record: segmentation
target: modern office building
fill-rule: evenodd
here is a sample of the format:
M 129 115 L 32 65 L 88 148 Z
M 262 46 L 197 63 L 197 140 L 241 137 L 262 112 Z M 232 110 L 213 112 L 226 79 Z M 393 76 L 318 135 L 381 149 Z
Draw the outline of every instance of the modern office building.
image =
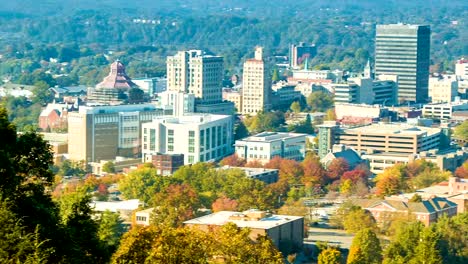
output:
M 305 140 L 306 134 L 270 132 L 264 132 L 240 140 L 236 140 L 235 145 L 235 151 L 239 158 L 245 159 L 247 162 L 254 161 L 258 161 L 264 164 L 268 162 L 276 156 L 287 159 L 290 159 L 299 161 L 304 159 L 305 153 Z
M 69 149 L 69 158 L 76 161 L 95 162 L 102 160 L 113 160 L 116 156 L 131 157 L 139 157 L 141 153 L 141 136 L 140 127 L 142 123 L 151 121 L 155 117 L 167 114 L 171 114 L 172 111 L 165 111 L 158 109 L 152 104 L 134 104 L 130 105 L 112 105 L 90 106 L 80 106 L 79 112 L 69 112 L 68 117 Z
M 193 114 L 175 117 L 171 116 L 156 117 L 150 122 L 142 125 L 143 149 L 143 161 L 148 160 L 147 156 L 154 155 L 158 153 L 167 154 L 184 154 L 184 164 L 191 164 L 214 160 L 219 160 L 232 153 L 233 135 L 233 120 L 232 116 L 224 115 L 200 114 Z
M 166 78 L 158 77 L 155 77 L 151 78 L 135 78 L 131 80 L 136 84 L 146 93 L 151 96 L 152 95 L 156 93 L 160 93 L 166 91 L 167 87 L 167 80 Z
M 290 45 L 289 54 L 290 63 L 290 67 L 295 68 L 300 67 L 298 66 L 304 64 L 307 59 L 310 59 L 316 56 L 317 50 L 315 44 L 308 45 L 307 43 L 301 42 L 298 45 L 294 44 Z
M 453 101 L 458 94 L 458 82 L 455 75 L 446 75 L 448 76 L 434 77 L 429 78 L 429 96 L 433 104 L 434 103 L 448 103 Z
M 430 26 L 426 25 L 391 24 L 387 25 L 377 25 L 376 32 L 375 57 L 375 73 L 377 77 L 382 74 L 398 75 L 398 98 L 399 102 L 426 102 L 428 98 L 428 84 L 430 60 L 430 35 L 431 33 Z
M 259 112 L 263 111 L 267 111 L 271 109 L 271 80 L 268 68 L 263 57 L 263 50 L 261 47 L 257 47 L 255 51 L 255 55 L 253 59 L 249 59 L 244 63 L 243 70 L 243 77 L 242 98 L 243 102 L 242 109 L 242 114 L 251 115 L 255 115 Z
M 195 228 L 207 232 L 218 226 L 222 226 L 228 223 L 234 223 L 240 228 L 250 228 L 250 238 L 255 241 L 258 237 L 260 235 L 268 236 L 277 248 L 282 248 L 283 243 L 291 243 L 290 246 L 294 247 L 301 248 L 303 244 L 304 234 L 304 217 L 287 215 L 273 215 L 264 211 L 252 209 L 247 211 L 242 212 L 226 211 L 222 211 L 190 220 L 184 222 L 184 225 Z

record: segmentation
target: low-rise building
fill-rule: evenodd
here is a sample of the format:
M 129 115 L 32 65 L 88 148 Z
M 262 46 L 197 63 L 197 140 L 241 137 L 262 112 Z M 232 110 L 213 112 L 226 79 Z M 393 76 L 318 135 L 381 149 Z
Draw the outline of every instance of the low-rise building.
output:
M 429 92 L 429 96 L 433 103 L 443 103 L 452 102 L 458 94 L 458 82 L 455 75 L 448 75 L 441 77 L 433 77 L 429 78 L 429 87 L 428 85 Z
M 114 170 L 116 172 L 122 172 L 126 168 L 134 167 L 139 165 L 140 163 L 141 165 L 141 159 L 137 158 L 116 157 L 115 159 L 111 160 L 101 160 L 98 162 L 93 162 L 89 163 L 91 167 L 92 171 L 93 174 L 100 175 L 106 174 L 106 173 L 103 169 L 106 164 L 110 162 L 113 164 Z
M 378 199 L 358 199 L 353 201 L 353 203 L 360 206 L 371 213 L 375 220 L 380 224 L 384 224 L 394 220 L 395 217 L 413 217 L 427 226 L 436 222 L 441 217 L 445 215 L 451 217 L 457 214 L 457 204 L 450 201 L 445 198 L 437 197 L 421 201 L 423 202 L 411 202 L 407 199 L 403 199 L 392 197 L 388 197 L 384 200 Z
M 151 217 L 152 214 L 154 210 L 154 208 L 147 208 L 149 209 L 142 210 L 135 213 L 135 222 L 137 225 L 148 226 L 150 225 Z
M 464 161 L 468 159 L 468 153 L 463 151 L 459 151 L 441 152 L 434 149 L 429 151 L 423 151 L 419 153 L 415 154 L 392 153 L 386 152 L 374 152 L 370 151 L 362 155 L 362 158 L 368 161 L 369 166 L 371 173 L 378 174 L 384 171 L 386 168 L 391 167 L 398 163 L 406 164 L 415 160 L 424 159 L 435 164 L 442 170 L 455 171 Z
M 342 145 L 334 145 L 329 153 L 322 158 L 320 160 L 322 164 L 326 167 L 334 160 L 338 158 L 341 158 L 345 160 L 348 164 L 351 170 L 352 169 L 363 162 L 363 161 L 360 156 L 356 151 L 351 148 L 346 148 L 346 146 Z
M 303 244 L 304 234 L 304 217 L 285 215 L 274 215 L 263 211 L 251 210 L 242 212 L 226 211 L 222 211 L 183 222 L 187 226 L 197 228 L 206 232 L 209 232 L 213 227 L 222 226 L 228 223 L 233 223 L 242 228 L 250 228 L 250 237 L 252 240 L 256 240 L 259 234 L 267 236 L 272 240 L 273 244 L 281 250 L 284 243 L 291 246 L 301 248 Z
M 304 159 L 305 151 L 305 140 L 306 134 L 292 133 L 268 132 L 263 132 L 240 140 L 236 140 L 235 145 L 235 151 L 238 156 L 248 162 L 256 160 L 264 164 L 268 162 L 276 156 L 287 159 L 297 160 L 299 161 Z
M 423 110 L 423 116 L 425 117 L 439 119 L 452 119 L 452 114 L 457 111 L 464 111 L 468 110 L 468 103 L 467 99 L 462 101 L 456 101 L 449 103 L 432 104 L 428 104 L 424 105 Z
M 110 211 L 116 213 L 118 213 L 122 220 L 127 224 L 131 223 L 132 213 L 143 204 L 137 199 L 130 199 L 132 200 L 118 201 L 111 202 L 101 201 L 94 201 L 89 204 L 91 209 L 98 213 L 103 213 L 106 211 Z
M 158 174 L 164 176 L 172 175 L 177 169 L 184 165 L 184 154 L 169 154 L 158 153 L 154 154 L 151 154 L 145 155 L 145 162 L 147 162 L 152 163 L 157 171 Z
M 219 160 L 232 153 L 233 133 L 233 120 L 232 116 L 224 115 L 200 114 L 194 114 L 175 117 L 171 116 L 156 117 L 150 122 L 142 125 L 143 149 L 142 147 L 143 161 L 146 161 L 148 155 L 154 155 L 158 153 L 169 154 L 184 154 L 184 164 L 191 164 L 213 160 Z
M 238 113 L 242 113 L 242 92 L 238 90 L 234 90 L 230 88 L 223 88 L 223 100 L 233 102 Z
M 234 167 L 227 165 L 226 165 L 218 169 L 227 170 L 232 170 L 230 169 L 240 170 L 244 172 L 247 178 L 256 179 L 264 182 L 268 184 L 274 183 L 278 181 L 279 174 L 279 170 L 277 169 L 254 168 L 246 167 Z

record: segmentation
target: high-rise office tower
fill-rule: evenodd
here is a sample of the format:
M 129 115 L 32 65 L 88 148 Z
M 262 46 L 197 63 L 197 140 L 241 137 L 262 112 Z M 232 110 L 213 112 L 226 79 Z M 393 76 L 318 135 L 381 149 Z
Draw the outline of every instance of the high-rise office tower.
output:
M 195 95 L 197 102 L 205 104 L 218 103 L 222 101 L 223 61 L 223 57 L 218 56 L 204 55 L 201 50 L 191 50 L 187 51 L 179 51 L 176 55 L 167 57 L 167 90 L 187 92 Z
M 398 75 L 398 102 L 425 102 L 428 98 L 428 84 L 430 60 L 430 35 L 431 33 L 430 26 L 426 25 L 388 24 L 390 25 L 377 25 L 376 31 L 375 58 L 375 72 L 376 76 L 383 74 Z
M 259 111 L 268 111 L 271 107 L 271 80 L 268 68 L 263 58 L 263 50 L 261 47 L 257 47 L 255 51 L 255 56 L 253 59 L 249 59 L 244 63 L 243 70 L 242 101 L 242 114 L 256 115 Z

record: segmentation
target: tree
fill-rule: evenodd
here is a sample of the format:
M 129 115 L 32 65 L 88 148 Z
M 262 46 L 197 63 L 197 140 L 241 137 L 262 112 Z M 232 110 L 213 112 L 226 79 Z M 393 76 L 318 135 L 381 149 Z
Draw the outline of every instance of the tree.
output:
M 341 262 L 341 252 L 336 248 L 332 247 L 328 247 L 319 254 L 318 259 L 318 264 L 340 264 Z
M 194 189 L 189 184 L 173 184 L 156 194 L 153 200 L 153 205 L 155 208 L 152 219 L 155 224 L 172 227 L 181 226 L 184 221 L 197 217 L 197 209 L 199 209 L 201 205 L 200 199 Z
M 238 202 L 235 200 L 230 199 L 224 196 L 223 196 L 219 198 L 212 204 L 212 208 L 213 212 L 224 211 L 236 211 L 238 207 Z
M 353 209 L 348 212 L 345 216 L 343 222 L 344 229 L 349 233 L 356 233 L 363 229 L 368 228 L 372 230 L 377 230 L 377 225 L 375 220 L 371 214 L 363 209 L 358 208 L 360 209 Z
M 414 250 L 414 257 L 407 263 L 414 264 L 424 263 L 431 264 L 437 264 L 442 262 L 442 258 L 440 252 L 438 248 L 439 234 L 435 232 L 430 228 L 425 228 L 422 232 L 420 236 L 419 242 L 417 246 Z
M 456 137 L 456 138 L 464 141 L 468 141 L 468 120 L 465 120 L 464 122 L 459 125 L 455 127 L 454 132 L 454 137 Z
M 366 228 L 359 231 L 353 239 L 349 252 L 347 263 L 350 264 L 380 264 L 382 261 L 381 249 L 379 240 L 374 232 L 370 228 Z
M 129 232 L 125 233 L 117 250 L 112 257 L 112 263 L 116 264 L 135 263 L 145 263 L 157 238 L 161 236 L 162 232 L 161 228 L 155 226 L 151 226 L 143 227 L 136 226 L 131 228 Z
M 138 88 L 131 88 L 128 93 L 128 103 L 130 103 L 131 104 L 144 102 L 144 94 L 143 90 L 142 90 Z
M 119 214 L 108 211 L 104 211 L 106 212 L 102 213 L 98 222 L 99 223 L 98 232 L 98 236 L 101 241 L 105 243 L 111 252 L 114 252 L 117 248 L 120 242 L 121 237 L 124 233 L 123 221 L 120 218 Z
M 111 161 L 109 161 L 105 163 L 102 168 L 102 171 L 108 173 L 115 173 L 115 166 L 113 162 Z
M 279 73 L 278 69 L 276 67 L 273 71 L 272 78 L 272 82 L 275 83 L 279 81 L 280 80 Z
M 233 154 L 224 158 L 220 161 L 220 165 L 223 166 L 227 166 L 238 167 L 242 167 L 246 164 L 245 159 L 240 159 L 236 153 L 234 154 Z
M 330 164 L 327 167 L 327 174 L 328 178 L 332 181 L 337 180 L 341 178 L 345 172 L 349 170 L 349 163 L 343 158 L 338 158 L 333 160 L 332 160 Z
M 299 102 L 297 101 L 293 101 L 290 107 L 290 109 L 295 113 L 300 113 L 301 111 L 301 106 Z
M 459 167 L 455 170 L 455 176 L 460 178 L 464 178 L 467 179 L 468 177 L 468 160 L 467 160 Z
M 249 132 L 247 128 L 243 122 L 239 121 L 238 123 L 237 121 L 234 127 L 234 139 L 237 140 L 242 139 L 249 136 Z
M 376 176 L 376 195 L 380 196 L 384 196 L 396 194 L 406 189 L 406 185 L 404 181 L 405 173 L 405 164 L 397 164 L 393 166 L 386 169 L 381 173 Z
M 32 99 L 34 103 L 40 103 L 41 105 L 45 105 L 50 102 L 52 98 L 52 94 L 49 90 L 49 85 L 44 81 L 39 81 L 35 83 L 34 84 L 34 88 L 32 92 L 33 94 L 33 99 Z
M 334 101 L 333 102 L 333 97 L 327 93 L 320 91 L 315 91 L 317 92 L 312 92 L 307 98 L 307 103 L 311 109 L 312 112 L 324 112 L 332 107 L 333 107 Z
M 442 258 L 443 258 L 443 263 L 450 263 L 459 264 L 466 263 L 468 259 L 468 213 L 466 212 L 450 218 L 445 216 L 438 219 L 437 223 L 433 225 L 434 229 L 440 236 L 439 238 L 438 249 Z
M 323 167 L 320 161 L 319 157 L 311 153 L 308 153 L 302 162 L 301 165 L 303 169 L 304 173 L 304 175 L 301 180 L 303 181 L 301 182 L 307 185 L 310 186 L 317 184 L 324 184 L 326 181 L 326 172 Z
M 328 121 L 334 121 L 338 118 L 336 116 L 335 110 L 333 107 L 332 109 L 328 109 L 326 112 L 325 120 Z

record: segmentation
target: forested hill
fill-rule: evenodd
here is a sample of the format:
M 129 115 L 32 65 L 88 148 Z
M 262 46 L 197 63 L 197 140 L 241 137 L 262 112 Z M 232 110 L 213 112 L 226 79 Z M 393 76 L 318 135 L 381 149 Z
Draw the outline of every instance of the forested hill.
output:
M 254 45 L 264 45 L 268 54 L 287 54 L 288 44 L 300 41 L 315 43 L 319 48 L 319 55 L 310 64 L 325 64 L 346 69 L 355 70 L 362 68 L 368 56 L 372 56 L 375 25 L 381 23 L 394 23 L 398 22 L 428 24 L 432 26 L 432 64 L 442 64 L 442 69 L 449 68 L 457 57 L 468 54 L 468 4 L 462 0 L 398 0 L 388 1 L 366 0 L 355 1 L 347 0 L 288 1 L 274 0 L 248 0 L 228 1 L 196 0 L 190 1 L 174 0 L 137 0 L 133 1 L 121 0 L 61 0 L 17 0 L 3 1 L 0 7 L 0 45 L 6 47 L 10 45 L 39 44 L 82 45 L 98 45 L 104 49 L 122 50 L 138 46 L 150 46 L 162 48 L 170 53 L 180 49 L 191 48 L 203 49 L 234 58 L 236 64 L 251 51 Z

